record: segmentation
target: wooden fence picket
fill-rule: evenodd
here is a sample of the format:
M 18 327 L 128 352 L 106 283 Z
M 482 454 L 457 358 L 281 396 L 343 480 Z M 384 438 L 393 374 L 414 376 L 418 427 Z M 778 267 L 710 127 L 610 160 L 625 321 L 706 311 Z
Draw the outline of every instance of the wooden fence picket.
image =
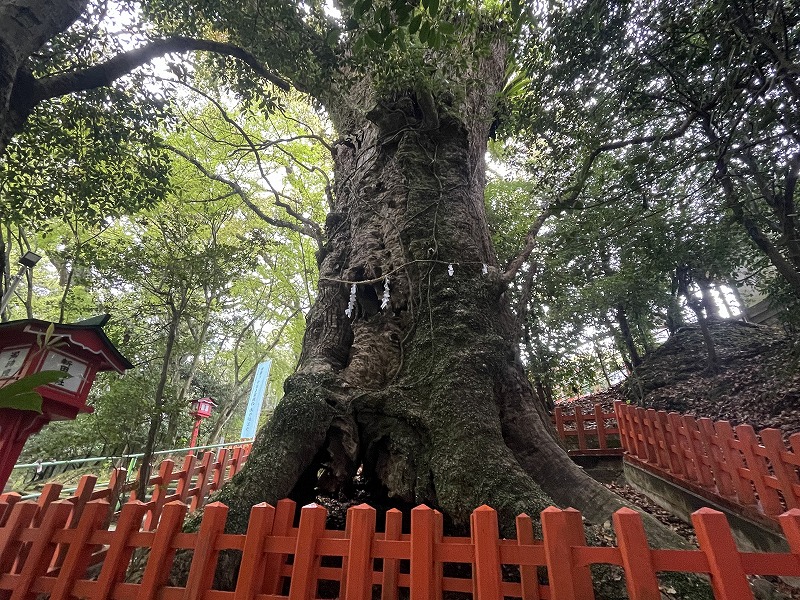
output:
M 151 484 L 154 484 L 152 495 L 148 504 L 149 507 L 144 526 L 146 530 L 151 530 L 155 529 L 161 515 L 168 493 L 168 488 L 174 468 L 174 461 L 167 459 L 160 464 L 158 471 L 158 475 L 150 480 Z
M 731 478 L 739 504 L 750 506 L 757 504 L 751 480 L 742 474 L 747 471 L 742 452 L 738 448 L 741 444 L 738 440 L 731 424 L 727 421 L 720 421 L 715 423 L 715 430 L 720 439 L 720 443 L 725 459 L 726 469 Z
M 383 570 L 381 584 L 381 600 L 398 600 L 398 591 L 399 559 L 393 558 L 383 558 Z M 391 509 L 386 513 L 385 520 L 385 530 L 384 539 L 387 541 L 398 541 L 401 539 L 402 527 L 402 512 L 396 509 Z
M 195 487 L 191 495 L 190 511 L 196 511 L 202 504 L 209 492 L 211 472 L 213 456 L 212 452 L 206 452 L 203 457 L 197 470 L 197 478 Z
M 155 600 L 159 592 L 167 583 L 176 550 L 173 544 L 174 537 L 179 533 L 187 511 L 186 505 L 179 502 L 172 502 L 165 505 L 159 521 L 156 528 L 146 566 L 142 578 L 138 600 Z
M 706 457 L 707 462 L 711 475 L 711 485 L 715 484 L 721 495 L 726 496 L 732 495 L 733 491 L 732 482 L 724 466 L 724 459 L 718 444 L 713 421 L 704 417 L 697 419 L 698 435 L 701 446 Z
M 0 494 L 0 527 L 4 526 L 11 513 L 13 506 L 21 501 L 21 494 L 14 492 Z
M 800 508 L 800 481 L 798 477 L 797 468 L 793 465 L 789 464 L 786 458 L 787 452 L 783 442 L 781 431 L 777 429 L 767 428 L 759 432 L 771 468 L 780 485 L 781 494 L 788 509 Z
M 265 571 L 262 586 L 264 593 L 276 595 L 281 593 L 283 579 L 282 570 L 289 554 L 285 553 L 268 553 L 265 560 L 267 567 Z M 294 501 L 287 499 L 283 499 L 276 504 L 271 537 L 284 537 L 289 535 L 294 519 L 296 505 Z
M 320 558 L 316 551 L 317 540 L 321 537 L 324 530 L 327 513 L 324 507 L 314 504 L 310 504 L 302 507 L 300 521 L 297 536 L 289 595 L 289 600 L 312 600 L 316 594 L 317 572 L 319 568 Z
M 625 581 L 630 600 L 660 600 L 661 596 L 655 570 L 641 517 L 635 510 L 623 508 L 615 512 L 613 516 L 613 522 L 625 572 Z
M 196 457 L 193 453 L 189 453 L 184 458 L 184 460 L 180 470 L 180 475 L 177 480 L 176 492 L 175 492 L 177 500 L 186 503 L 189 496 L 196 463 Z
M 779 520 L 791 552 L 796 556 L 798 563 L 800 563 L 800 509 L 792 509 L 780 515 Z
M 599 449 L 604 450 L 608 448 L 607 435 L 607 431 L 605 423 L 606 416 L 600 404 L 594 404 L 594 416 L 598 439 Z
M 472 541 L 475 547 L 474 556 L 474 578 L 476 592 L 475 596 L 476 600 L 496 600 L 502 597 L 501 589 L 502 579 L 499 545 L 499 530 L 496 511 L 485 505 L 475 509 L 471 515 L 471 527 Z
M 759 502 L 764 512 L 769 515 L 777 515 L 784 511 L 776 490 L 768 483 L 767 478 L 771 476 L 765 457 L 758 452 L 759 442 L 754 430 L 750 425 L 737 425 L 734 430 L 741 444 L 741 448 L 754 485 L 758 494 Z
M 537 566 L 530 565 L 520 565 L 521 592 L 523 600 L 540 600 Z M 528 515 L 524 513 L 516 517 L 516 522 L 517 542 L 519 546 L 532 546 L 535 542 L 532 519 Z
M 561 510 L 554 507 L 547 507 L 541 514 L 541 521 L 550 595 L 551 600 L 594 600 L 594 594 L 590 570 L 588 566 L 576 566 L 573 559 L 572 547 L 586 545 L 581 515 L 577 510 L 571 509 Z
M 244 544 L 235 593 L 234 600 L 252 600 L 260 593 L 265 571 L 264 548 L 267 540 L 272 530 L 275 516 L 275 508 L 265 503 L 252 506 L 249 522 Z
M 87 600 L 105 600 L 111 596 L 115 586 L 123 581 L 127 569 L 134 550 L 133 546 L 128 544 L 131 535 L 141 527 L 146 510 L 145 504 L 139 501 L 133 500 L 125 504 L 122 509 L 103 561 L 101 571 L 95 584 Z
M 218 536 L 223 533 L 228 512 L 228 507 L 218 502 L 213 502 L 205 506 L 193 554 L 183 597 L 185 600 L 190 600 L 203 597 L 204 593 L 210 589 L 213 581 L 219 552 L 217 545 Z
M 749 600 L 753 598 L 741 560 L 741 555 L 738 551 L 724 514 L 708 508 L 702 508 L 692 514 L 691 518 L 697 536 L 699 548 L 704 552 L 709 564 L 712 585 L 716 600 Z
M 372 544 L 375 534 L 376 514 L 373 508 L 365 504 L 349 508 L 347 512 L 347 519 L 351 524 L 349 538 L 347 570 L 343 574 L 343 581 L 346 580 L 346 592 L 339 596 L 349 600 L 367 600 L 371 598 L 373 565 L 372 552 Z
M 410 567 L 410 600 L 426 600 L 435 596 L 439 591 L 435 589 L 434 564 L 434 546 L 433 542 L 435 533 L 434 511 L 425 505 L 416 507 L 411 510 Z
M 11 572 L 23 543 L 19 537 L 22 530 L 28 528 L 33 521 L 39 509 L 36 503 L 27 501 L 14 503 L 7 512 L 8 516 L 5 523 L 0 528 L 0 574 Z

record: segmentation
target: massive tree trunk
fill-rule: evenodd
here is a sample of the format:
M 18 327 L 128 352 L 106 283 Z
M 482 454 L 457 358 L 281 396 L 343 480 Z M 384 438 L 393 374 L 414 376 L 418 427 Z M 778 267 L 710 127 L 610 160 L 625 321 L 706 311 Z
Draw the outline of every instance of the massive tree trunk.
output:
M 335 145 L 335 200 L 326 222 L 327 243 L 321 253 L 318 298 L 308 317 L 302 355 L 296 372 L 285 383 L 285 395 L 268 424 L 258 433 L 247 466 L 214 497 L 231 507 L 228 531 L 244 531 L 252 504 L 290 496 L 301 502 L 312 501 L 317 491 L 346 491 L 360 466 L 376 494 L 400 504 L 425 503 L 441 510 L 454 528 L 466 526 L 471 510 L 484 503 L 498 510 L 505 533 L 513 533 L 514 517 L 523 512 L 535 515 L 550 503 L 577 507 L 593 522 L 605 522 L 623 502 L 576 467 L 552 436 L 547 415 L 535 398 L 518 357 L 512 315 L 489 234 L 484 205 L 485 151 L 494 98 L 505 69 L 500 51 L 485 59 L 465 99 L 451 103 L 425 92 L 407 92 L 378 100 L 361 118 L 354 112 L 330 110 L 342 139 Z

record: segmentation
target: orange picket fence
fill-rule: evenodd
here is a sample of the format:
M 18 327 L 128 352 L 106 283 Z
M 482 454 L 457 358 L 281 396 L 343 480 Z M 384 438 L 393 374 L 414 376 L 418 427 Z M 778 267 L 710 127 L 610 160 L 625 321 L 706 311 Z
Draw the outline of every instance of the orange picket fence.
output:
M 205 452 L 199 460 L 192 452 L 186 455 L 180 468 L 176 469 L 173 461 L 168 459 L 161 462 L 155 474 L 150 476 L 145 503 L 144 529 L 154 529 L 166 503 L 176 500 L 187 503 L 192 511 L 201 506 L 209 495 L 218 489 L 241 469 L 249 454 L 250 448 L 249 444 L 230 448 L 222 448 L 217 452 Z M 114 519 L 116 509 L 128 493 L 132 501 L 136 499 L 135 489 L 136 483 L 126 481 L 127 471 L 121 467 L 112 471 L 108 485 L 97 488 L 97 476 L 86 475 L 81 478 L 77 488 L 70 496 L 64 498 L 73 508 L 68 519 L 68 528 L 75 528 L 87 504 L 97 500 L 106 500 L 109 508 L 104 522 L 109 523 Z M 34 517 L 35 522 L 40 523 L 47 508 L 62 496 L 63 486 L 57 483 L 49 483 L 44 486 L 36 502 L 37 513 Z M 20 502 L 21 496 L 13 492 L 0 495 L 0 500 L 8 507 Z M 0 522 L 7 516 L 0 509 Z
M 326 530 L 326 509 L 313 504 L 302 508 L 298 527 L 294 527 L 295 505 L 290 501 L 253 506 L 246 535 L 224 534 L 228 508 L 219 502 L 206 505 L 198 533 L 180 532 L 188 507 L 180 501 L 168 502 L 154 531 L 140 529 L 148 507 L 137 501 L 127 502 L 113 531 L 102 524 L 110 506 L 104 499 L 87 503 L 77 528 L 67 527 L 73 504 L 62 499 L 41 510 L 36 503 L 25 501 L 4 507 L 5 520 L 0 523 L 0 599 L 28 600 L 43 592 L 52 600 L 72 598 L 134 600 L 191 598 L 201 600 L 309 600 L 320 597 L 368 600 L 379 592 L 382 599 L 433 600 L 447 591 L 466 593 L 475 600 L 527 599 L 591 600 L 594 596 L 590 565 L 602 563 L 619 567 L 631 600 L 660 599 L 659 573 L 672 571 L 709 574 L 716 599 L 753 599 L 747 575 L 800 576 L 800 510 L 791 510 L 779 518 L 792 551 L 788 553 L 751 553 L 738 551 L 723 514 L 706 508 L 692 515 L 700 550 L 658 550 L 649 548 L 639 513 L 624 508 L 613 516 L 618 547 L 587 546 L 580 512 L 549 507 L 541 513 L 542 540 L 535 539 L 531 519 L 524 514 L 517 517 L 517 539 L 500 539 L 496 511 L 483 505 L 471 514 L 471 537 L 442 537 L 443 515 L 422 505 L 411 511 L 409 533 L 403 533 L 402 513 L 388 510 L 382 532 L 376 531 L 376 511 L 367 505 L 349 508 L 345 531 Z M 233 591 L 212 590 L 218 555 L 232 549 L 242 559 Z M 169 577 L 176 551 L 193 551 L 187 580 L 179 587 L 170 585 Z M 149 551 L 136 584 L 124 581 L 135 550 L 143 547 Z M 86 572 L 103 559 L 91 578 Z M 58 555 L 64 556 L 59 565 L 53 566 Z
M 580 406 L 575 406 L 574 414 L 567 414 L 562 406 L 556 406 L 552 419 L 559 437 L 564 444 L 570 456 L 609 456 L 622 455 L 624 451 L 619 442 L 619 429 L 616 423 L 616 414 L 612 412 L 604 412 L 600 404 L 595 404 L 593 411 L 584 413 Z
M 780 429 L 764 429 L 757 434 L 750 425 L 733 426 L 727 422 L 635 407 L 618 402 L 615 407 L 627 460 L 651 470 L 665 474 L 687 488 L 706 492 L 743 508 L 747 512 L 774 520 L 786 510 L 800 508 L 800 432 L 789 437 L 789 447 L 784 443 Z

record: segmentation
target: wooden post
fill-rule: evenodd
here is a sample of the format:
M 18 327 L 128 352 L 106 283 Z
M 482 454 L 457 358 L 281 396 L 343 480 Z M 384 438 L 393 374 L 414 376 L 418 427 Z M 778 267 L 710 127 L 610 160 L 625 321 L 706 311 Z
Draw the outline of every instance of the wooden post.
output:
M 605 424 L 605 416 L 601 404 L 594 404 L 594 412 L 599 449 L 607 449 L 607 434 Z
M 265 565 L 264 580 L 262 586 L 264 593 L 276 595 L 281 594 L 282 582 L 281 570 L 287 558 L 287 554 L 268 554 L 265 558 Z M 296 507 L 296 503 L 288 498 L 278 501 L 275 511 L 272 530 L 270 535 L 280 537 L 287 536 L 292 528 Z
M 563 413 L 563 408 L 560 406 L 556 406 L 554 413 L 556 430 L 559 438 L 562 442 L 562 443 L 566 443 L 566 438 Z
M 186 504 L 175 501 L 166 504 L 157 525 L 152 545 L 143 576 L 137 600 L 154 600 L 158 597 L 160 590 L 167 584 L 175 553 L 173 542 L 174 537 L 179 533 L 187 511 Z
M 192 491 L 192 497 L 190 505 L 190 511 L 195 511 L 203 504 L 208 494 L 208 489 L 210 484 L 211 468 L 214 453 L 206 452 L 203 457 L 198 472 L 197 481 L 195 487 Z
M 474 548 L 474 577 L 476 593 L 476 600 L 496 600 L 502 598 L 502 574 L 500 569 L 499 534 L 496 511 L 488 506 L 484 505 L 474 510 L 471 516 L 471 535 Z
M 265 565 L 263 548 L 273 527 L 275 512 L 275 508 L 265 503 L 261 503 L 252 507 L 248 524 L 235 592 L 234 600 L 253 600 L 260 591 L 261 585 L 264 579 Z
M 411 521 L 410 600 L 426 600 L 437 597 L 441 594 L 441 590 L 435 590 L 434 569 L 434 551 L 433 544 L 435 523 L 433 510 L 426 506 L 420 505 L 411 510 Z
M 167 459 L 160 464 L 158 474 L 156 477 L 151 478 L 150 482 L 154 486 L 149 505 L 150 507 L 144 523 L 144 530 L 152 530 L 156 528 L 164 506 L 167 494 L 167 490 L 174 467 L 174 461 Z
M 618 545 L 622 558 L 623 566 L 625 570 L 625 580 L 630 600 L 660 600 L 661 596 L 650 549 L 647 540 L 641 517 L 636 511 L 628 508 L 622 508 L 615 512 L 612 517 Z
M 520 565 L 520 571 L 522 598 L 524 600 L 540 600 L 537 567 L 530 565 Z M 516 521 L 517 541 L 519 546 L 530 546 L 535 544 L 532 521 L 528 515 L 523 513 L 516 517 Z
M 588 566 L 576 566 L 572 557 L 572 546 L 587 546 L 580 512 L 574 509 L 561 510 L 554 507 L 548 507 L 541 512 L 541 517 L 550 596 L 551 600 L 595 600 L 590 570 Z
M 374 509 L 365 503 L 357 506 L 348 508 L 347 519 L 351 524 L 350 529 L 347 570 L 343 575 L 347 582 L 345 600 L 371 600 L 373 566 L 372 551 L 372 543 L 375 533 L 376 514 Z
M 294 558 L 289 596 L 289 600 L 312 600 L 316 597 L 317 587 L 317 576 L 319 564 L 319 556 L 316 551 L 317 540 L 324 531 L 327 512 L 324 507 L 314 504 L 309 504 L 302 508 Z
M 204 597 L 205 592 L 210 589 L 213 581 L 219 551 L 216 547 L 217 537 L 223 533 L 228 512 L 228 507 L 219 502 L 212 502 L 205 507 L 192 557 L 190 568 L 183 597 L 186 600 L 191 600 Z
M 699 436 L 709 463 L 711 471 L 718 493 L 723 496 L 731 496 L 735 493 L 730 476 L 724 466 L 724 459 L 714 427 L 714 423 L 711 419 L 703 417 L 697 420 L 699 431 Z
M 575 422 L 578 441 L 578 448 L 582 451 L 587 449 L 588 447 L 586 439 L 586 435 L 582 408 L 579 406 L 575 406 Z
M 776 516 L 784 511 L 776 490 L 767 483 L 766 478 L 771 476 L 767 467 L 765 458 L 758 454 L 759 442 L 751 425 L 739 425 L 734 429 L 741 444 L 741 448 L 756 489 L 761 506 L 766 514 Z
M 718 421 L 715 426 L 725 461 L 725 467 L 731 478 L 739 504 L 754 506 L 756 502 L 751 479 L 745 478 L 740 470 L 744 471 L 746 468 L 742 452 L 737 448 L 742 445 L 736 438 L 733 428 L 728 421 Z
M 741 556 L 737 549 L 726 519 L 723 513 L 704 507 L 693 513 L 691 517 L 700 548 L 705 554 L 709 564 L 713 591 L 716 600 L 751 600 L 753 596 L 747 580 L 746 574 L 742 565 Z
M 799 483 L 796 467 L 787 463 L 783 456 L 788 453 L 782 439 L 781 430 L 769 428 L 759 432 L 774 474 L 780 484 L 782 495 L 788 509 L 800 508 L 800 494 L 795 486 Z
M 80 520 L 72 532 L 72 539 L 64 556 L 60 571 L 50 596 L 51 600 L 67 600 L 70 596 L 70 592 L 76 580 L 84 575 L 89 564 L 94 547 L 88 544 L 89 537 L 102 525 L 108 511 L 108 503 L 104 500 L 97 500 L 89 503 L 85 506 Z
M 399 559 L 384 558 L 383 563 L 383 573 L 381 587 L 381 600 L 398 600 L 398 587 Z M 396 509 L 391 509 L 386 513 L 385 524 L 385 540 L 400 540 L 402 531 L 402 512 Z
M 185 457 L 181 468 L 179 472 L 179 476 L 177 481 L 176 494 L 178 500 L 185 503 L 189 495 L 196 462 L 196 456 L 192 453 L 188 453 Z
M 88 600 L 105 600 L 111 597 L 115 586 L 123 581 L 134 548 L 128 545 L 128 541 L 132 533 L 139 530 L 146 508 L 143 503 L 135 500 L 129 502 L 124 505 L 114 531 L 114 535 L 107 551 L 97 583 Z

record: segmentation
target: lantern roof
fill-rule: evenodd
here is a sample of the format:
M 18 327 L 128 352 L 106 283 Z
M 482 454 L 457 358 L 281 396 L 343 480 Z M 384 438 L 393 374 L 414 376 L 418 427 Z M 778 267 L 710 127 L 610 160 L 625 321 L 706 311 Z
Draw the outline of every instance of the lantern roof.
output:
M 0 323 L 0 335 L 16 334 L 20 338 L 39 336 L 45 334 L 49 327 L 53 326 L 52 335 L 66 340 L 75 348 L 79 348 L 99 359 L 97 368 L 100 372 L 113 370 L 122 373 L 133 366 L 119 351 L 108 338 L 102 327 L 110 320 L 110 315 L 105 314 L 78 322 L 65 324 L 35 319 L 24 319 Z

